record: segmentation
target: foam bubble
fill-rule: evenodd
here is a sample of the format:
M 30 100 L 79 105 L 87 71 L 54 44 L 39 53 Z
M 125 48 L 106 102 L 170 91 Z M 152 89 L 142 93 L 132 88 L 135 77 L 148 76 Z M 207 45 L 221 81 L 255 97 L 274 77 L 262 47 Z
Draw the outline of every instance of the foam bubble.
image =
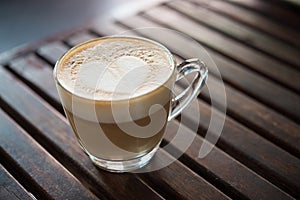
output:
M 121 99 L 131 97 L 135 97 L 150 92 L 163 84 L 169 77 L 172 72 L 172 67 L 168 54 L 164 49 L 146 41 L 130 38 L 122 39 L 106 39 L 97 41 L 95 44 L 79 50 L 69 57 L 67 57 L 57 71 L 57 76 L 63 87 L 79 96 L 100 100 L 104 100 Z

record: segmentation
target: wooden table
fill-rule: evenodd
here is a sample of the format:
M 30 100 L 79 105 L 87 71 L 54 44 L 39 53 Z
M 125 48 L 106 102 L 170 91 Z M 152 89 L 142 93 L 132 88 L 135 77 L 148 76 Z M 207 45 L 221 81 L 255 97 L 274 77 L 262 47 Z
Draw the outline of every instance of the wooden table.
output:
M 76 30 L 51 37 L 41 41 L 21 47 L 1 55 L 0 60 L 0 145 L 0 199 L 99 199 L 253 199 L 285 199 L 300 198 L 300 50 L 300 22 L 299 7 L 279 1 L 271 3 L 262 0 L 226 1 L 198 0 L 200 1 L 178 1 L 161 3 L 125 17 L 103 22 L 98 22 Z M 210 93 L 221 94 L 223 85 L 215 70 L 211 69 L 207 85 L 199 96 L 181 117 L 187 118 L 182 126 L 187 135 L 195 135 L 194 141 L 179 159 L 170 165 L 160 170 L 148 173 L 137 174 L 133 173 L 114 174 L 97 169 L 79 146 L 64 115 L 52 76 L 53 66 L 57 59 L 72 46 L 91 38 L 118 33 L 133 27 L 162 26 L 185 33 L 205 47 L 221 73 L 227 97 L 227 109 L 225 114 L 222 110 L 221 97 L 214 99 L 215 103 L 212 107 Z M 180 59 L 190 57 L 193 49 L 189 48 L 188 41 L 180 40 L 172 34 L 143 33 L 138 29 L 129 32 L 159 41 L 167 46 Z M 212 112 L 216 113 L 216 120 L 226 117 L 222 133 L 215 147 L 204 159 L 197 156 L 208 129 L 214 135 L 214 129 L 209 129 Z M 180 123 L 178 118 L 169 123 L 167 132 L 161 146 L 167 145 L 173 138 Z M 171 145 L 164 154 L 171 157 L 179 152 L 177 147 Z M 189 128 L 199 121 L 200 125 L 195 132 Z M 199 118 L 194 106 L 199 106 L 201 114 Z M 158 162 L 155 156 L 153 162 Z M 179 89 L 184 85 L 178 84 Z

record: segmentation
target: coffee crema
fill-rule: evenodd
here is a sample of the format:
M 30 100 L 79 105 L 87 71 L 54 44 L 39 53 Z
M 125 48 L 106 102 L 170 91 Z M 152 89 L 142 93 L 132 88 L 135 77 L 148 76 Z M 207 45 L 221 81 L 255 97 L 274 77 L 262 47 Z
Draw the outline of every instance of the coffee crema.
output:
M 102 101 L 127 99 L 137 97 L 148 93 L 163 85 L 169 78 L 173 71 L 170 57 L 165 49 L 161 48 L 157 45 L 147 41 L 131 38 L 124 37 L 122 40 L 113 38 L 92 41 L 85 45 L 76 48 L 78 49 L 65 57 L 57 70 L 57 78 L 61 85 L 70 92 L 81 97 Z

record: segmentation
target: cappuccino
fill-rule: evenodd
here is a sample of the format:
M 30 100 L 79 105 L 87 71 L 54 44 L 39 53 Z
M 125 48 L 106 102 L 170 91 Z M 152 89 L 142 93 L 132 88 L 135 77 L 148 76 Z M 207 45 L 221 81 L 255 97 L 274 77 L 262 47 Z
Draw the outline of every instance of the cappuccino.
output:
M 61 59 L 56 68 L 56 76 L 58 84 L 58 89 L 66 115 L 83 149 L 90 155 L 92 159 L 116 161 L 129 160 L 138 158 L 156 149 L 162 139 L 166 124 L 169 114 L 170 102 L 172 95 L 171 90 L 175 80 L 174 65 L 172 58 L 168 50 L 162 46 L 150 41 L 144 39 L 124 37 L 111 37 L 92 40 L 80 45 L 72 49 L 65 55 Z
M 132 171 L 140 168 L 147 164 L 156 152 L 163 137 L 167 122 L 175 117 L 197 96 L 207 77 L 207 67 L 197 58 L 186 60 L 177 66 L 169 50 L 159 43 L 144 38 L 120 36 L 121 37 L 104 37 L 88 41 L 72 48 L 59 59 L 54 68 L 54 76 L 61 101 L 70 124 L 82 148 L 89 156 L 95 165 L 109 171 L 116 172 Z M 192 73 L 196 74 L 193 80 L 182 93 L 175 97 L 172 93 L 174 82 Z

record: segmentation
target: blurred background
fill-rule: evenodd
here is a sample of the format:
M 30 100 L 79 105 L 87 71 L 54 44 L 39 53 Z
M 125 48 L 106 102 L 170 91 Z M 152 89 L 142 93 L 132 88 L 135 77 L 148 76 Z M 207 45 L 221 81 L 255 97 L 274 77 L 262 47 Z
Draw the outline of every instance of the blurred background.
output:
M 63 31 L 78 27 L 83 25 L 92 19 L 99 18 L 109 15 L 115 9 L 122 6 L 130 1 L 122 0 L 28 0 L 24 1 L 20 0 L 0 0 L 0 53 L 11 49 L 20 45 L 32 42 Z
M 129 13 L 133 8 L 132 5 L 143 4 L 151 4 L 151 3 L 164 0 L 28 0 L 24 1 L 20 0 L 0 0 L 0 53 L 21 45 L 42 39 L 48 36 L 68 30 L 80 27 L 88 22 L 108 16 L 126 6 Z M 292 3 L 292 5 L 300 5 L 300 0 L 275 0 L 284 3 Z M 294 10 L 297 10 L 296 7 L 288 6 Z M 257 1 L 250 1 L 251 4 L 255 4 Z M 270 5 L 275 1 L 269 1 Z

